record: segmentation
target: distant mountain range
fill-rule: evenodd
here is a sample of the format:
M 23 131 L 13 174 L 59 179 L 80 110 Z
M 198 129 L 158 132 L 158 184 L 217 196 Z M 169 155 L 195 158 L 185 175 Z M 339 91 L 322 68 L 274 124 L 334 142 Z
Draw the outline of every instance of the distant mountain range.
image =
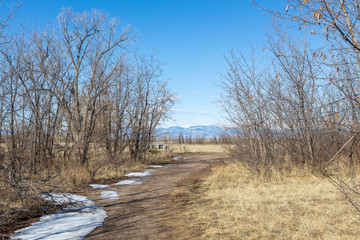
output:
M 199 137 L 205 137 L 205 139 L 210 139 L 214 137 L 219 137 L 223 132 L 223 128 L 213 125 L 199 125 L 197 126 L 193 126 L 185 128 L 177 126 L 173 126 L 165 128 L 157 128 L 155 132 L 157 138 L 161 138 L 165 136 L 173 138 L 176 138 L 181 134 L 185 137 L 183 138 L 190 137 L 194 138 Z

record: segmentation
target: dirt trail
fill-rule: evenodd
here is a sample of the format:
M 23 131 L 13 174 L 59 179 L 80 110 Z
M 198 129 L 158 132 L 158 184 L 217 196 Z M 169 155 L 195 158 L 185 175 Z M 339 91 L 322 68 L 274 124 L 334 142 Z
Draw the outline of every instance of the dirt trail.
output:
M 110 200 L 105 200 L 101 199 L 100 192 L 107 189 L 95 189 L 89 193 L 89 198 L 94 201 L 96 205 L 105 207 L 108 216 L 105 220 L 104 225 L 98 228 L 84 239 L 186 239 L 199 239 L 199 233 L 189 228 L 185 218 L 180 215 L 181 209 L 175 209 L 180 205 L 174 202 L 174 193 L 184 191 L 184 189 L 191 188 L 193 184 L 197 182 L 206 174 L 210 171 L 210 164 L 223 160 L 223 155 L 217 154 L 209 155 L 191 155 L 182 157 L 168 168 L 156 168 L 150 177 L 141 178 L 143 184 L 139 185 L 118 186 L 112 185 L 111 188 L 118 193 L 119 198 Z

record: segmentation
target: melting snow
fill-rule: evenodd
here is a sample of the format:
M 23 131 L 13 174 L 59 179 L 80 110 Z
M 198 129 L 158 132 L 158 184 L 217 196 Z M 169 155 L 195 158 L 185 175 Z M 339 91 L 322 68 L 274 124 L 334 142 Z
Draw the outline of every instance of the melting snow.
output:
M 119 197 L 117 193 L 118 192 L 112 191 L 101 191 L 101 197 L 104 199 L 114 199 L 119 198 Z
M 64 209 L 69 210 L 76 210 L 76 212 L 59 212 L 55 214 L 48 215 L 41 217 L 39 222 L 32 223 L 31 226 L 18 230 L 9 239 L 21 239 L 25 240 L 40 239 L 57 239 L 55 240 L 70 239 L 78 240 L 82 239 L 96 228 L 102 225 L 104 220 L 107 216 L 105 210 L 101 207 L 96 207 L 93 202 L 84 197 L 67 193 L 55 194 L 42 195 L 40 196 L 48 200 L 52 200 L 60 204 L 77 204 Z
M 157 165 L 149 165 L 149 167 L 157 168 L 161 168 L 165 166 Z
M 99 189 L 108 188 L 110 186 L 108 185 L 94 184 L 89 184 L 89 186 L 94 187 L 92 188 Z
M 114 184 L 115 185 L 139 185 L 143 183 L 138 179 L 134 179 L 132 180 L 124 180 Z
M 173 160 L 178 161 L 176 160 L 181 160 L 177 157 L 174 157 Z
M 148 169 L 143 172 L 135 172 L 129 173 L 124 176 L 128 177 L 146 177 L 151 175 L 151 172 L 155 171 L 152 169 Z

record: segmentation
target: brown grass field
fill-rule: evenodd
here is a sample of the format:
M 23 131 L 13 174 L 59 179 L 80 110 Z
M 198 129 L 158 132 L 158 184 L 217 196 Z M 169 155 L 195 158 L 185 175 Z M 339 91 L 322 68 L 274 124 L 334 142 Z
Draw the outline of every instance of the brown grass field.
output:
M 187 153 L 220 153 L 224 151 L 224 147 L 226 146 L 219 144 L 175 144 L 172 146 L 173 148 L 174 153 L 184 154 Z
M 317 177 L 303 170 L 299 170 L 293 173 L 270 180 L 265 180 L 255 176 L 237 162 L 224 166 L 213 167 L 213 173 L 204 182 L 199 193 L 191 195 L 188 200 L 192 203 L 185 214 L 193 220 L 193 227 L 202 229 L 203 233 L 202 239 L 338 239 L 360 239 L 360 215 L 337 189 L 324 177 Z
M 180 144 L 176 142 L 178 141 L 174 141 L 172 142 L 157 142 L 154 144 L 166 144 L 170 145 L 170 152 L 177 154 L 198 153 L 223 153 L 225 150 L 229 145 L 227 144 L 223 144 L 209 143 L 205 142 L 204 144 Z

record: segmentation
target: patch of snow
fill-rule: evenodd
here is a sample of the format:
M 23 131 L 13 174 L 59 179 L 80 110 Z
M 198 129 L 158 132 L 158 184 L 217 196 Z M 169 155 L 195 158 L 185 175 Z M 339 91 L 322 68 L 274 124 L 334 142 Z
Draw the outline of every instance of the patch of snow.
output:
M 94 187 L 92 188 L 99 189 L 108 188 L 110 186 L 108 185 L 94 184 L 89 184 L 89 186 Z
M 132 180 L 124 180 L 114 184 L 115 185 L 139 185 L 143 183 L 138 179 L 134 179 Z
M 125 175 L 127 177 L 146 177 L 151 175 L 151 172 L 155 171 L 152 169 L 148 169 L 143 172 L 132 172 Z
M 177 161 L 180 160 L 178 157 L 174 157 L 173 160 Z
M 101 197 L 104 199 L 114 199 L 119 198 L 119 197 L 116 191 L 101 191 Z
M 107 216 L 103 207 L 96 207 L 93 202 L 82 196 L 66 193 L 61 194 L 52 194 L 42 195 L 40 196 L 48 200 L 52 200 L 60 204 L 77 204 L 64 209 L 69 210 L 75 210 L 75 212 L 65 212 L 61 211 L 54 214 L 42 216 L 39 221 L 31 224 L 31 226 L 17 230 L 14 234 L 10 236 L 10 239 L 21 239 L 25 240 L 42 239 L 54 239 L 58 240 L 67 239 L 81 240 L 82 239 L 96 228 L 102 225 L 104 220 Z
M 165 166 L 157 165 L 149 165 L 149 167 L 157 168 L 161 168 Z

